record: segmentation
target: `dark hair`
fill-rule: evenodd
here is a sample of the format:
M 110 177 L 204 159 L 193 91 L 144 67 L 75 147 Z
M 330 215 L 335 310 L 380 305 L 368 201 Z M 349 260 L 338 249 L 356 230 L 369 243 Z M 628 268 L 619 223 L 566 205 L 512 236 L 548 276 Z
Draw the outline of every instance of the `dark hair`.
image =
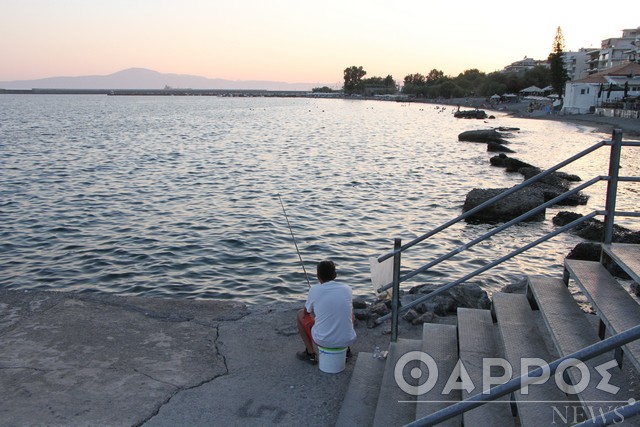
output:
M 322 260 L 317 265 L 317 275 L 320 281 L 326 282 L 334 280 L 337 276 L 336 272 L 336 268 L 334 262 L 330 260 Z

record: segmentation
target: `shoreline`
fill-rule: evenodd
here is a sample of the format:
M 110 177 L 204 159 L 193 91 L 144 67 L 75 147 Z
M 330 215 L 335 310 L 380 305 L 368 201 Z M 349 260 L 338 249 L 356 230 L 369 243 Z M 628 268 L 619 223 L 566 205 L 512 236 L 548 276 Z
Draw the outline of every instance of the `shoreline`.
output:
M 528 112 L 529 104 L 534 101 L 523 101 L 516 103 L 508 103 L 493 105 L 488 105 L 486 98 L 457 98 L 446 100 L 421 100 L 416 102 L 445 105 L 458 106 L 462 109 L 467 108 L 477 108 L 496 113 L 503 114 L 516 118 L 542 120 L 551 120 L 569 123 L 575 123 L 592 127 L 603 133 L 612 134 L 614 129 L 621 129 L 623 133 L 623 138 L 631 137 L 633 139 L 640 139 L 640 120 L 616 117 L 610 117 L 600 116 L 593 114 L 577 114 L 573 115 L 565 114 L 546 114 L 541 110 L 536 110 L 532 112 Z

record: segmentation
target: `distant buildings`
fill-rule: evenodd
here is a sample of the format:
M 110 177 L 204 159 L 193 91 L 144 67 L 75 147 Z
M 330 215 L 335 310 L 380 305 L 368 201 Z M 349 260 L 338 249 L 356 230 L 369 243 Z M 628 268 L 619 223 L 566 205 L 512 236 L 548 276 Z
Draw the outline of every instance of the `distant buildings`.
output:
M 567 114 L 578 114 L 591 113 L 640 119 L 640 27 L 633 29 L 623 29 L 622 37 L 603 39 L 600 48 L 582 48 L 575 52 L 564 52 L 565 67 L 570 79 L 565 88 L 562 113 Z M 526 71 L 537 66 L 549 66 L 548 61 L 540 61 L 525 57 L 524 59 L 513 63 L 504 68 L 503 73 Z
M 565 64 L 570 80 L 580 80 L 590 75 L 610 69 L 627 62 L 637 62 L 640 58 L 640 27 L 633 29 L 626 29 L 622 30 L 622 36 L 618 38 L 609 38 L 601 41 L 601 45 L 600 49 L 594 48 L 581 48 L 577 51 L 573 52 L 565 52 Z M 536 60 L 525 56 L 524 59 L 515 62 L 505 67 L 502 72 L 507 73 L 515 73 L 529 70 L 537 66 L 549 67 L 548 61 L 544 60 Z
M 628 29 L 622 30 L 622 37 L 618 38 L 611 38 L 602 40 L 600 50 L 594 51 L 589 62 L 590 67 L 589 74 L 600 72 L 607 70 L 627 62 L 636 62 L 639 57 L 638 53 L 640 48 L 640 27 L 633 29 Z
M 538 66 L 543 66 L 549 69 L 549 62 L 541 60 L 536 60 L 529 58 L 525 56 L 524 59 L 515 62 L 503 68 L 503 73 L 518 73 L 530 70 Z

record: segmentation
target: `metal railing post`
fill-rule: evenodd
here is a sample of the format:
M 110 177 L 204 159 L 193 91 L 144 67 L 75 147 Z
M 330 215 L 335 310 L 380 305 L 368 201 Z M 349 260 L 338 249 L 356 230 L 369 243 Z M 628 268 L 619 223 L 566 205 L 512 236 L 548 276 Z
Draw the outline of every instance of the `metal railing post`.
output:
M 394 238 L 394 248 L 393 279 L 392 309 L 391 339 L 391 342 L 397 342 L 398 337 L 399 302 L 400 284 L 401 250 L 400 252 L 401 244 L 401 238 Z
M 612 142 L 609 166 L 609 178 L 607 188 L 605 207 L 604 229 L 603 244 L 611 244 L 613 237 L 613 231 L 616 202 L 616 198 L 618 182 L 622 142 L 622 133 L 621 129 L 614 129 L 612 136 Z

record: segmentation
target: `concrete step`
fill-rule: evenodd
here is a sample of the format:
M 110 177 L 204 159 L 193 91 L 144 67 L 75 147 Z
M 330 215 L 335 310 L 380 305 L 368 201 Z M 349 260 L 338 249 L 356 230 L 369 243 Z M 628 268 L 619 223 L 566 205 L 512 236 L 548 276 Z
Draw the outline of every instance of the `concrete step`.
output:
M 474 386 L 473 391 L 462 390 L 462 398 L 466 399 L 483 391 L 483 359 L 504 357 L 499 344 L 497 334 L 497 327 L 493 322 L 490 311 L 464 308 L 458 308 L 457 313 L 459 349 L 459 357 L 469 376 Z M 504 396 L 494 402 L 485 404 L 463 414 L 464 427 L 501 427 L 513 426 L 515 421 L 512 412 L 508 396 Z M 500 376 L 500 372 L 492 372 L 492 376 L 496 377 Z
M 588 299 L 604 327 L 610 335 L 625 331 L 634 326 L 640 324 L 640 306 L 606 269 L 602 264 L 596 262 L 573 260 L 565 260 L 565 267 L 570 276 Z M 640 339 L 624 346 L 625 357 L 640 371 Z
M 636 283 L 640 284 L 640 245 L 615 243 L 611 244 L 603 245 L 602 248 L 606 255 L 610 258 L 632 278 Z
M 547 363 L 556 359 L 550 353 L 538 329 L 536 319 L 525 295 L 496 293 L 493 296 L 493 307 L 498 323 L 499 334 L 502 340 L 505 357 L 511 366 L 513 371 L 512 377 L 516 378 L 524 374 L 522 367 L 523 363 L 532 358 L 537 358 Z M 557 417 L 554 408 L 562 408 L 569 406 L 565 394 L 556 386 L 555 381 L 551 380 L 543 383 L 530 385 L 527 390 L 520 390 L 514 393 L 519 420 L 522 427 L 549 425 L 567 425 L 571 424 L 570 420 L 565 423 L 563 417 Z
M 401 426 L 415 421 L 417 388 L 418 382 L 411 374 L 414 368 L 420 368 L 420 364 L 417 360 L 404 364 L 404 368 L 400 374 L 402 382 L 408 384 L 408 392 L 402 390 L 396 381 L 395 372 L 399 359 L 408 353 L 413 351 L 420 352 L 422 344 L 421 340 L 404 339 L 399 338 L 397 342 L 390 343 L 389 352 L 385 366 L 374 418 L 372 426 L 386 427 Z
M 373 422 L 385 365 L 385 361 L 373 357 L 373 353 L 362 352 L 358 353 L 356 363 L 342 405 L 336 424 L 339 427 L 366 426 L 371 425 Z
M 567 287 L 562 280 L 545 277 L 531 276 L 528 280 L 528 295 L 533 298 L 541 313 L 545 324 L 549 330 L 555 347 L 560 356 L 567 356 L 600 340 L 597 333 L 596 326 L 587 316 L 594 317 L 586 314 L 579 308 Z M 638 395 L 621 370 L 616 366 L 607 370 L 611 376 L 608 382 L 619 390 L 607 389 L 603 390 L 601 385 L 602 375 L 596 371 L 596 367 L 615 360 L 613 351 L 583 362 L 588 367 L 590 380 L 586 389 L 578 394 L 569 394 L 569 399 L 575 401 L 572 405 L 581 404 L 587 413 L 592 413 L 608 412 L 613 402 L 617 401 L 619 407 L 630 398 L 638 399 Z M 583 374 L 567 369 L 572 384 L 579 384 L 583 378 Z
M 425 323 L 423 327 L 422 344 L 421 350 L 434 360 L 438 375 L 437 380 L 431 389 L 418 395 L 416 409 L 416 420 L 460 401 L 461 394 L 459 390 L 451 390 L 444 393 L 448 380 L 452 377 L 455 382 L 459 375 L 457 371 L 458 351 L 457 328 L 453 325 L 433 324 Z M 461 426 L 462 416 L 457 416 L 438 425 L 445 427 L 457 427 Z M 422 365 L 421 369 L 423 374 L 420 378 L 420 384 L 426 384 L 427 379 L 435 374 Z

